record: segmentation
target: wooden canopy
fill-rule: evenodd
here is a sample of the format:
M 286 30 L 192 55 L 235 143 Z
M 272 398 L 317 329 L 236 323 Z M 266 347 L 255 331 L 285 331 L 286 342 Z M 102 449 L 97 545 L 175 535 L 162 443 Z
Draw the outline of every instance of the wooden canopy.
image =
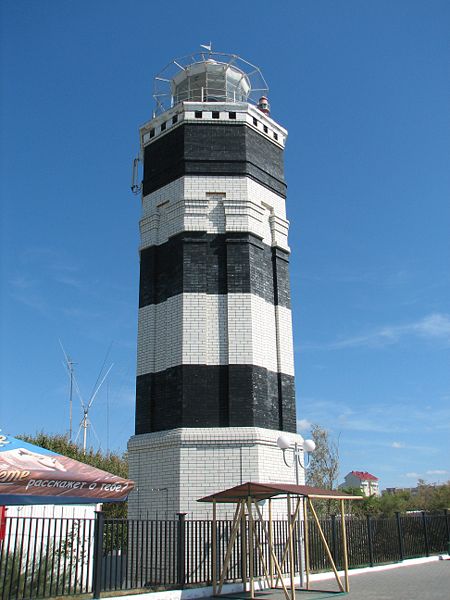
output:
M 303 531 L 304 544 L 300 543 L 302 535 L 298 535 L 299 555 L 304 555 L 307 591 L 309 587 L 308 509 L 311 512 L 340 590 L 348 592 L 349 587 L 346 530 L 344 501 L 349 500 L 361 500 L 361 496 L 354 496 L 335 490 L 329 490 L 303 485 L 296 485 L 284 483 L 265 483 L 247 482 L 199 499 L 198 502 L 211 502 L 213 506 L 212 540 L 211 549 L 213 595 L 220 595 L 227 574 L 233 547 L 237 539 L 239 529 L 241 530 L 242 558 L 242 568 L 244 591 L 247 585 L 247 563 L 249 572 L 250 598 L 254 598 L 254 559 L 259 556 L 268 588 L 275 589 L 280 583 L 286 600 L 295 600 L 294 539 L 297 531 Z M 340 504 L 345 583 L 340 580 L 334 560 L 313 504 L 313 500 L 337 500 Z M 217 524 L 216 507 L 217 503 L 237 503 L 229 541 L 222 567 L 217 574 Z M 277 558 L 273 542 L 271 502 L 278 497 L 287 501 L 287 512 L 289 523 L 289 534 L 280 562 Z M 269 522 L 265 523 L 258 503 L 263 500 L 269 500 Z M 290 581 L 290 594 L 285 583 L 282 570 L 289 565 Z M 268 558 L 263 549 L 261 535 L 264 535 L 268 548 Z M 255 527 L 256 522 L 260 523 L 260 529 Z M 300 574 L 303 580 L 303 567 Z
M 200 502 L 236 503 L 243 499 L 250 497 L 255 501 L 259 501 L 269 499 L 283 494 L 314 499 L 353 500 L 361 500 L 361 496 L 354 496 L 335 490 L 330 490 L 304 485 L 298 485 L 282 483 L 264 483 L 246 482 L 246 483 L 221 491 L 197 500 Z

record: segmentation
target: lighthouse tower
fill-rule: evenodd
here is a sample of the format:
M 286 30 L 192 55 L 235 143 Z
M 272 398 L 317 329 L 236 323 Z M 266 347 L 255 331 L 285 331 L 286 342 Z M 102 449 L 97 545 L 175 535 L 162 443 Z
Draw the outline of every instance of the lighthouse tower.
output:
M 176 511 L 203 518 L 210 507 L 195 500 L 215 491 L 248 481 L 295 482 L 295 474 L 284 463 L 276 442 L 281 432 L 290 432 L 288 437 L 302 445 L 302 438 L 296 434 L 293 348 L 290 298 L 288 228 L 283 160 L 287 131 L 270 117 L 266 84 L 259 69 L 236 56 L 208 51 L 173 60 L 155 80 L 156 109 L 153 118 L 140 128 L 141 159 L 143 163 L 143 182 L 134 186 L 142 195 L 135 435 L 129 441 L 130 476 L 138 485 L 129 502 L 129 517 L 172 517 Z

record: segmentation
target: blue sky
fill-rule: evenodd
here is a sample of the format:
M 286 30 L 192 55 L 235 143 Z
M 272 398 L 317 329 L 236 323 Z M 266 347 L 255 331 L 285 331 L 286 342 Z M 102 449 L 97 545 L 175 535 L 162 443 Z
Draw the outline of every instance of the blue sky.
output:
M 450 480 L 450 316 L 449 235 L 450 213 L 448 39 L 450 4 L 445 0 L 413 1 L 323 0 L 219 4 L 141 1 L 3 1 L 1 9 L 1 319 L 0 358 L 1 428 L 12 434 L 37 431 L 64 432 L 68 430 L 68 381 L 63 366 L 59 338 L 74 361 L 81 393 L 88 398 L 111 342 L 108 364 L 114 362 L 110 377 L 93 404 L 91 417 L 103 449 L 123 450 L 133 430 L 137 316 L 139 199 L 130 193 L 131 161 L 138 149 L 138 126 L 152 116 L 152 77 L 173 58 L 190 53 L 211 39 L 215 50 L 235 53 L 260 66 L 270 87 L 271 115 L 289 130 L 286 160 L 290 238 L 299 430 L 306 436 L 310 422 L 325 426 L 340 445 L 342 478 L 351 469 L 368 470 L 381 478 L 381 487 L 415 485 L 419 476 L 431 482 Z M 82 416 L 75 396 L 74 422 Z

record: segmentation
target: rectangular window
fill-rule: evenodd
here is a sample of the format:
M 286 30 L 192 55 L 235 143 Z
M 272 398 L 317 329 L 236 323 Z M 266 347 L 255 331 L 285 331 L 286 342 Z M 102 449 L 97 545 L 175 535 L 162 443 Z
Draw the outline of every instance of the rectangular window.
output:
M 212 114 L 212 118 L 215 119 L 219 119 L 220 117 L 220 113 L 217 111 L 213 111 Z
M 166 122 L 165 122 L 161 124 L 161 128 L 160 126 L 161 132 L 162 132 L 166 130 Z
M 273 134 L 274 139 L 277 140 L 278 140 L 278 135 L 275 131 Z
M 195 118 L 200 119 L 202 118 L 202 111 L 195 111 Z
M 253 118 L 253 124 L 256 128 L 258 125 L 258 120 L 255 118 Z
M 267 135 L 268 131 L 268 127 L 264 125 L 263 127 L 264 133 L 266 133 Z
M 153 138 L 155 135 L 155 129 L 151 129 L 149 133 L 150 134 L 150 138 Z
M 236 112 L 229 112 L 228 115 L 229 115 L 229 119 L 236 119 Z
M 178 120 L 178 115 L 174 115 L 172 118 L 172 124 L 176 124 Z

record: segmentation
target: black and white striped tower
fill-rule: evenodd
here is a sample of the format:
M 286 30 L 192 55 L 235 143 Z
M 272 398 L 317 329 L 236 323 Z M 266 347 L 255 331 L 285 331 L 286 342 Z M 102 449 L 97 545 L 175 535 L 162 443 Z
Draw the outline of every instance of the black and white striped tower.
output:
M 303 442 L 296 433 L 293 350 L 290 300 L 288 226 L 285 209 L 286 187 L 282 161 L 287 131 L 270 117 L 265 83 L 259 69 L 236 56 L 208 51 L 174 61 L 156 78 L 155 98 L 158 105 L 153 118 L 140 129 L 141 157 L 143 163 L 139 309 L 135 435 L 129 441 L 130 477 L 137 482 L 137 490 L 130 499 L 129 515 L 135 517 L 183 511 L 198 517 L 210 508 L 194 501 L 205 494 L 246 481 L 294 481 L 294 472 L 285 466 L 275 442 L 281 431 L 292 432 L 292 441 Z

